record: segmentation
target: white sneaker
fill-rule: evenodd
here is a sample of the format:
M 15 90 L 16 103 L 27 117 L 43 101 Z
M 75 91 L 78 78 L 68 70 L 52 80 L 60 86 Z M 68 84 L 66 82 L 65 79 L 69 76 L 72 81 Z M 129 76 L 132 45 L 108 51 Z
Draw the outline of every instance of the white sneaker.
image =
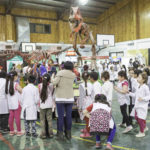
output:
M 126 123 L 122 124 L 122 123 L 117 125 L 120 127 L 125 128 L 126 128 Z
M 149 130 L 148 127 L 145 127 L 144 132 L 147 132 Z
M 134 136 L 141 138 L 139 137 L 144 137 L 145 135 L 145 133 L 140 132 L 136 135 Z
M 126 128 L 122 133 L 127 133 L 133 129 L 133 127 L 131 125 L 127 127 Z

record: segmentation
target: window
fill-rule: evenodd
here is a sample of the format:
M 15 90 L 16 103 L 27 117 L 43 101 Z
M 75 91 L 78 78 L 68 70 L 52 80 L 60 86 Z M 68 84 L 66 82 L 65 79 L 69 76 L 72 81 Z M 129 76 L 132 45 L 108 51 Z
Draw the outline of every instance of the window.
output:
M 30 23 L 30 33 L 36 33 L 49 34 L 51 33 L 51 25 L 49 24 L 40 24 Z
M 122 51 L 120 52 L 110 52 L 109 55 L 111 57 L 123 57 L 124 56 L 124 52 Z

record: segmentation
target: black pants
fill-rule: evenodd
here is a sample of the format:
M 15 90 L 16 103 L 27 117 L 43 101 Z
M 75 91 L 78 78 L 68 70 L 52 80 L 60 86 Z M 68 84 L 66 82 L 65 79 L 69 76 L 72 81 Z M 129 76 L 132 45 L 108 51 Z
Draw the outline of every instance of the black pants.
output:
M 0 114 L 0 130 L 4 130 L 7 129 L 5 130 L 9 129 L 8 124 L 9 114 Z
M 127 113 L 127 104 L 123 104 L 125 105 L 120 106 L 121 113 L 123 117 L 122 124 L 125 124 L 125 122 L 128 127 L 130 124 L 129 117 Z
M 132 124 L 133 117 L 131 116 L 130 115 L 134 106 L 133 104 L 131 105 L 129 105 L 129 119 L 131 126 Z

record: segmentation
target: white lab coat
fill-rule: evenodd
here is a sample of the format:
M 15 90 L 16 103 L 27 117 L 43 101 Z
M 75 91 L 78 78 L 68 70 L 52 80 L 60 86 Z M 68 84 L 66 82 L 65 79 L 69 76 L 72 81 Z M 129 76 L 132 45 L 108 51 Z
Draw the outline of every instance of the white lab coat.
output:
M 85 109 L 94 102 L 94 96 L 93 87 L 91 83 L 87 82 L 87 92 L 88 96 L 86 96 L 86 90 L 85 83 L 81 83 L 79 86 L 79 97 L 77 103 L 78 109 L 83 110 Z M 83 120 L 85 116 L 84 116 L 83 112 L 78 113 L 80 114 L 80 119 Z
M 86 96 L 86 90 L 85 83 L 81 83 L 79 86 L 79 95 L 78 104 L 78 108 L 83 110 L 87 108 L 87 107 L 93 103 L 94 99 L 93 87 L 91 83 L 87 82 L 87 92 L 88 96 Z
M 6 97 L 5 91 L 6 79 L 2 78 L 0 78 L 0 114 L 8 114 L 9 113 L 8 104 L 7 95 Z
M 102 94 L 104 94 L 107 98 L 108 103 L 109 101 L 110 107 L 112 103 L 112 95 L 113 89 L 113 85 L 110 81 L 106 81 L 102 86 Z
M 93 86 L 94 98 L 97 94 L 101 94 L 102 90 L 101 84 L 97 81 L 95 82 L 94 82 Z
M 110 77 L 110 81 L 114 81 L 116 78 L 116 76 L 115 71 L 109 70 Z
M 139 85 L 139 84 L 137 80 L 138 79 L 132 78 L 131 77 L 131 81 L 132 91 L 130 92 L 135 93 L 136 93 L 136 90 L 138 89 Z M 135 102 L 135 97 L 132 97 L 132 103 L 134 106 Z M 130 99 L 128 99 L 127 102 L 128 105 L 130 105 Z
M 45 103 L 42 103 L 41 97 L 40 100 L 40 108 L 42 109 L 53 108 L 55 104 L 53 95 L 52 94 L 53 90 L 53 86 L 51 83 L 49 86 L 48 84 L 47 91 L 48 96 L 46 100 L 45 99 Z M 42 84 L 43 83 L 39 84 L 38 88 L 39 87 L 40 94 L 42 90 Z
M 129 94 L 123 94 L 119 92 L 117 92 L 118 101 L 120 105 L 121 106 L 125 104 L 127 104 L 127 102 L 129 98 Z M 123 83 L 128 81 L 125 80 L 121 82 L 119 81 L 117 86 L 121 91 L 123 88 Z
M 25 119 L 26 120 L 37 120 L 37 105 L 39 101 L 39 92 L 37 87 L 36 87 L 32 84 L 28 84 L 27 86 L 23 88 L 22 96 L 21 101 L 22 109 L 21 118 L 23 118 Z M 25 114 L 25 118 L 24 117 L 24 113 Z
M 16 82 L 14 82 L 14 95 L 11 96 L 9 93 L 7 95 L 8 102 L 9 110 L 14 110 L 18 109 L 20 102 L 21 98 L 21 94 L 18 92 L 16 88 L 17 88 L 18 83 Z M 8 91 L 9 91 L 9 85 L 8 87 Z
M 130 115 L 133 116 L 135 116 L 135 110 L 137 113 L 138 118 L 145 120 L 146 120 L 147 116 L 148 109 L 148 105 L 150 97 L 150 93 L 149 88 L 146 84 L 142 84 L 144 85 L 138 87 L 136 93 L 131 93 L 130 91 L 129 95 L 133 97 L 135 97 L 136 101 L 135 99 L 135 105 Z M 137 100 L 140 98 L 142 98 L 142 101 Z
M 100 77 L 101 79 L 101 75 L 103 71 L 103 67 L 102 64 L 99 64 L 98 67 L 98 69 Z

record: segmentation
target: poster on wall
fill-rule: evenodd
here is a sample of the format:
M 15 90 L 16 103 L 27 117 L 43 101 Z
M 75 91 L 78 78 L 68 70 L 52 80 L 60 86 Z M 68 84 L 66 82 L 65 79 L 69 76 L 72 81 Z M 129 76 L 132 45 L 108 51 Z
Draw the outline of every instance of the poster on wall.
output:
M 11 58 L 13 59 L 7 60 L 7 72 L 10 72 L 12 68 L 13 64 L 15 64 L 15 68 L 17 69 L 21 69 L 21 65 L 23 64 L 23 60 L 22 57 L 18 56 L 14 56 L 16 57 Z

